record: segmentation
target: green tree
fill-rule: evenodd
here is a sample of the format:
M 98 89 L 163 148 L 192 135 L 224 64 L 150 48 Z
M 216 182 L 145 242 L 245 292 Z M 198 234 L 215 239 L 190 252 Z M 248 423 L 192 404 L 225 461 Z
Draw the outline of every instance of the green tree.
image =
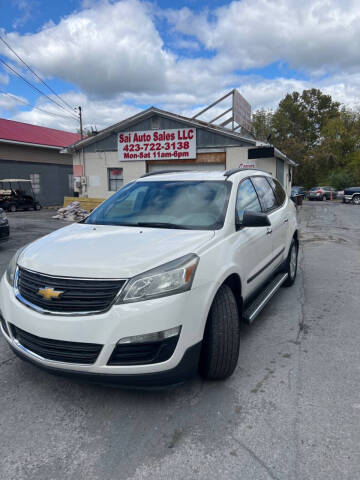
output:
M 255 137 L 257 139 L 266 142 L 269 136 L 272 132 L 272 124 L 273 112 L 270 110 L 260 109 L 255 112 L 252 116 L 252 127 L 251 132 Z
M 265 142 L 271 133 L 271 143 L 299 165 L 295 170 L 293 182 L 309 187 L 319 184 L 331 184 L 340 189 L 355 183 L 360 184 L 360 114 L 345 108 L 340 108 L 340 104 L 327 95 L 314 88 L 301 92 L 294 92 L 285 96 L 280 102 L 275 112 L 260 110 L 253 114 L 252 131 L 256 138 Z

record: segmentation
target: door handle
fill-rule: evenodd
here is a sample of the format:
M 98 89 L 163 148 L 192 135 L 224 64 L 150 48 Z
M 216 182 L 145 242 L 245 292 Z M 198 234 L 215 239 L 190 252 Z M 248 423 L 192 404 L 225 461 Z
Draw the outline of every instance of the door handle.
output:
M 266 233 L 268 235 L 272 234 L 272 229 L 269 227 L 268 226 Z
M 284 223 L 287 223 L 288 222 L 288 218 L 287 217 L 284 221 Z

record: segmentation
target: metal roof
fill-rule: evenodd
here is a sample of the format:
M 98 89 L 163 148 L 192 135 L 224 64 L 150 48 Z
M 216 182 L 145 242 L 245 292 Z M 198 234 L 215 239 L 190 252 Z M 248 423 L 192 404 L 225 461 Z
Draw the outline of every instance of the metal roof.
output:
M 7 142 L 12 143 L 17 142 L 35 146 L 40 145 L 44 147 L 56 147 L 60 149 L 63 148 L 80 140 L 80 134 L 29 124 L 0 118 L 0 140 L 3 142 Z
M 98 141 L 101 139 L 106 137 L 115 131 L 121 131 L 136 123 L 149 117 L 155 114 L 181 122 L 187 125 L 191 125 L 197 128 L 201 128 L 232 138 L 246 142 L 249 144 L 256 145 L 256 141 L 252 138 L 240 134 L 223 127 L 203 121 L 183 116 L 159 109 L 155 107 L 151 107 L 135 115 L 115 124 L 100 131 L 98 134 L 72 144 L 67 147 L 67 151 L 73 151 L 81 149 L 90 144 Z

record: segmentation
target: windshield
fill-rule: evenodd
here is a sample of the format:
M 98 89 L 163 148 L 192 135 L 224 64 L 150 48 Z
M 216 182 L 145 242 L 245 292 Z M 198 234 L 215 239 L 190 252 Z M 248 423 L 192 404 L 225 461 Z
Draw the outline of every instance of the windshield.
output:
M 226 212 L 231 186 L 230 182 L 220 181 L 148 181 L 144 182 L 136 182 L 123 187 L 86 218 L 85 223 L 91 224 L 137 226 L 145 227 L 189 229 L 194 230 L 212 230 L 222 228 Z

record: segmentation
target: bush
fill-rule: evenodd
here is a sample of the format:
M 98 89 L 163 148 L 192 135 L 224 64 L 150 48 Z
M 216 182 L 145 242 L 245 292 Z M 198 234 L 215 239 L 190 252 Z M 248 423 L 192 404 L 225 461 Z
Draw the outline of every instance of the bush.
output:
M 342 170 L 341 171 L 337 171 L 333 172 L 330 174 L 326 183 L 327 184 L 332 186 L 338 190 L 342 190 L 347 187 L 353 186 L 356 182 L 355 177 L 353 173 Z

